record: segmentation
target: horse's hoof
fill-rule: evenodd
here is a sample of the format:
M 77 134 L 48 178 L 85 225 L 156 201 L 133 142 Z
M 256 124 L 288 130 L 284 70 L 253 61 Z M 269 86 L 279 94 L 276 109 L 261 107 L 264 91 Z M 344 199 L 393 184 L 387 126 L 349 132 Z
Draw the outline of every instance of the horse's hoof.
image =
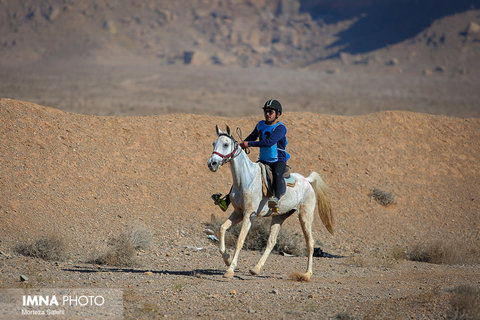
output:
M 232 271 L 228 271 L 224 273 L 223 277 L 226 278 L 233 278 L 234 276 L 234 272 Z
M 225 254 L 222 256 L 225 264 L 226 264 L 226 265 L 228 268 L 231 264 L 232 259 L 231 259 L 229 254 L 225 253 L 227 254 Z
M 251 275 L 258 275 L 260 274 L 260 270 L 256 268 L 252 269 L 249 270 L 249 271 Z
M 303 277 L 302 281 L 307 282 L 309 282 L 311 278 L 311 274 L 307 272 L 307 273 L 304 274 Z

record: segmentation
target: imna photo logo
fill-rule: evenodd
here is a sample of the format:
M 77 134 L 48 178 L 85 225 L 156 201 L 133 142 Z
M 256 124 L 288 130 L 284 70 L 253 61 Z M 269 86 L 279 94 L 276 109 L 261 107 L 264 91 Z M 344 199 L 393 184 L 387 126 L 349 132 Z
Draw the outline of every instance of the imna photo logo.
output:
M 22 302 L 24 307 L 34 307 L 45 306 L 50 307 L 54 306 L 58 307 L 62 305 L 63 306 L 79 306 L 83 307 L 88 306 L 97 306 L 99 307 L 105 305 L 105 299 L 102 295 L 92 296 L 71 296 L 65 295 L 60 298 L 60 303 L 56 295 L 49 296 L 49 295 L 44 296 L 42 295 L 22 295 Z
M 105 288 L 36 288 L 16 289 L 0 288 L 0 319 L 35 319 L 30 316 L 55 316 L 55 319 L 61 320 L 66 319 L 92 319 L 101 318 L 105 320 L 115 320 L 123 318 L 123 292 L 121 289 Z

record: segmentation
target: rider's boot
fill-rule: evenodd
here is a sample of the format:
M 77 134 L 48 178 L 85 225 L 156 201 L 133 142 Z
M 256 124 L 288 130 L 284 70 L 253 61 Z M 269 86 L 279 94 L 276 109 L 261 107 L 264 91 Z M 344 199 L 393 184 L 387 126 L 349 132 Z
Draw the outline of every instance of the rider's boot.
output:
M 221 210 L 225 212 L 227 210 L 230 203 L 230 199 L 229 195 L 231 194 L 227 194 L 224 198 L 220 198 L 222 194 L 218 193 L 212 195 L 212 199 L 214 200 L 214 204 L 219 206 L 221 209 Z
M 277 197 L 273 196 L 274 197 L 269 198 L 268 202 L 268 206 L 271 211 L 275 213 L 278 213 L 279 207 L 278 209 L 278 205 L 279 199 Z

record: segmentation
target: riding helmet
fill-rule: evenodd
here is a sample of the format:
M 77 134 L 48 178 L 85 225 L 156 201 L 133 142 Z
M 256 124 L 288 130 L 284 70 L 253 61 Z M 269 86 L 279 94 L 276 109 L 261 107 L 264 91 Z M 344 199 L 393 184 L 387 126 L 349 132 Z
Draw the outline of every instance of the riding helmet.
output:
M 270 99 L 264 104 L 263 109 L 272 109 L 278 112 L 279 115 L 283 114 L 282 113 L 282 106 L 279 101 L 278 101 L 274 99 Z

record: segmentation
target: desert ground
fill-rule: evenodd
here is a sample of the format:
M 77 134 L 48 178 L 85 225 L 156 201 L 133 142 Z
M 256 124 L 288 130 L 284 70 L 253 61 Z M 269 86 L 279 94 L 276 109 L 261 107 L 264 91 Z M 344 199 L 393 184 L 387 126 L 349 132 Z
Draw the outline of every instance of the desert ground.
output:
M 99 116 L 71 113 L 17 100 L 1 99 L 2 206 L 1 288 L 75 287 L 118 288 L 123 290 L 125 319 L 169 317 L 174 318 L 328 318 L 343 317 L 380 319 L 391 318 L 440 319 L 452 314 L 450 300 L 460 285 L 478 287 L 480 283 L 478 264 L 479 227 L 478 211 L 480 120 L 404 111 L 386 111 L 357 116 L 344 116 L 305 112 L 287 112 L 282 116 L 289 129 L 289 150 L 294 155 L 289 163 L 296 172 L 306 175 L 313 170 L 320 173 L 328 185 L 336 222 L 334 236 L 327 233 L 317 216 L 314 233 L 317 243 L 324 251 L 345 257 L 335 259 L 315 258 L 311 282 L 297 282 L 290 276 L 306 267 L 306 257 L 272 254 L 260 276 L 251 276 L 248 271 L 260 257 L 260 251 L 242 251 L 236 276 L 232 279 L 223 278 L 225 267 L 214 242 L 204 233 L 213 216 L 222 221 L 229 215 L 213 205 L 210 194 L 228 191 L 231 180 L 228 164 L 217 173 L 210 172 L 206 165 L 216 136 L 215 125 L 241 127 L 244 133 L 254 126 L 258 117 L 226 117 L 180 113 L 152 116 Z M 103 265 L 92 261 L 110 248 L 123 231 L 132 229 L 148 230 L 153 238 L 150 248 L 138 251 L 130 265 Z M 15 249 L 22 244 L 31 243 L 43 237 L 60 237 L 66 246 L 64 258 L 52 261 L 20 255 Z M 438 264 L 412 261 L 404 257 L 416 246 L 436 242 L 443 248 L 453 247 L 460 257 L 451 264 Z M 395 195 L 395 203 L 385 207 L 371 198 L 374 187 Z M 294 234 L 302 231 L 293 215 L 283 227 Z M 20 281 L 21 274 L 27 276 L 28 281 Z
M 217 12 L 214 1 L 181 2 L 196 7 L 189 11 L 167 2 L 150 1 L 148 5 L 123 2 L 119 5 L 49 1 L 42 5 L 4 0 L 0 30 L 7 30 L 0 54 L 0 318 L 16 319 L 22 316 L 7 309 L 8 289 L 19 289 L 25 292 L 45 288 L 113 289 L 122 291 L 120 314 L 55 316 L 51 318 L 207 319 L 480 319 L 480 80 L 479 75 L 480 13 L 475 8 L 434 20 L 412 38 L 365 53 L 342 53 L 335 57 L 310 61 L 318 44 L 321 55 L 331 54 L 326 48 L 342 39 L 339 35 L 361 18 L 317 25 L 295 7 L 286 10 L 284 1 L 231 1 Z M 316 214 L 313 230 L 316 247 L 337 258 L 315 256 L 311 281 L 298 281 L 296 274 L 306 269 L 302 231 L 295 213 L 283 224 L 281 237 L 292 242 L 273 251 L 259 276 L 249 274 L 263 252 L 244 248 L 234 278 L 224 278 L 226 268 L 214 237 L 233 209 L 222 212 L 211 200 L 212 193 L 227 193 L 233 180 L 227 163 L 215 174 L 206 167 L 216 135 L 214 126 L 240 128 L 244 139 L 263 116 L 261 106 L 267 99 L 276 98 L 283 104 L 291 170 L 306 176 L 312 171 L 318 172 L 327 183 L 335 221 L 334 234 L 329 234 Z M 246 30 L 251 9 L 262 13 L 265 34 L 280 29 L 290 36 L 292 28 L 305 33 L 299 39 L 279 35 L 269 52 L 257 46 L 260 36 L 240 39 L 231 36 Z M 203 53 L 214 54 L 216 63 L 185 63 L 175 50 L 180 32 Z M 275 2 L 283 5 L 279 18 L 267 18 Z M 227 31 L 216 42 L 209 40 L 217 27 Z M 191 29 L 182 30 L 179 16 L 192 21 Z M 389 196 L 387 204 L 377 200 L 375 190 Z M 144 51 L 126 54 L 125 43 Z M 167 35 L 171 43 L 167 47 L 156 34 Z M 251 150 L 250 159 L 257 159 L 259 150 Z M 84 39 L 89 46 L 74 47 Z M 248 45 L 255 49 L 245 56 Z M 269 225 L 270 217 L 260 220 Z

